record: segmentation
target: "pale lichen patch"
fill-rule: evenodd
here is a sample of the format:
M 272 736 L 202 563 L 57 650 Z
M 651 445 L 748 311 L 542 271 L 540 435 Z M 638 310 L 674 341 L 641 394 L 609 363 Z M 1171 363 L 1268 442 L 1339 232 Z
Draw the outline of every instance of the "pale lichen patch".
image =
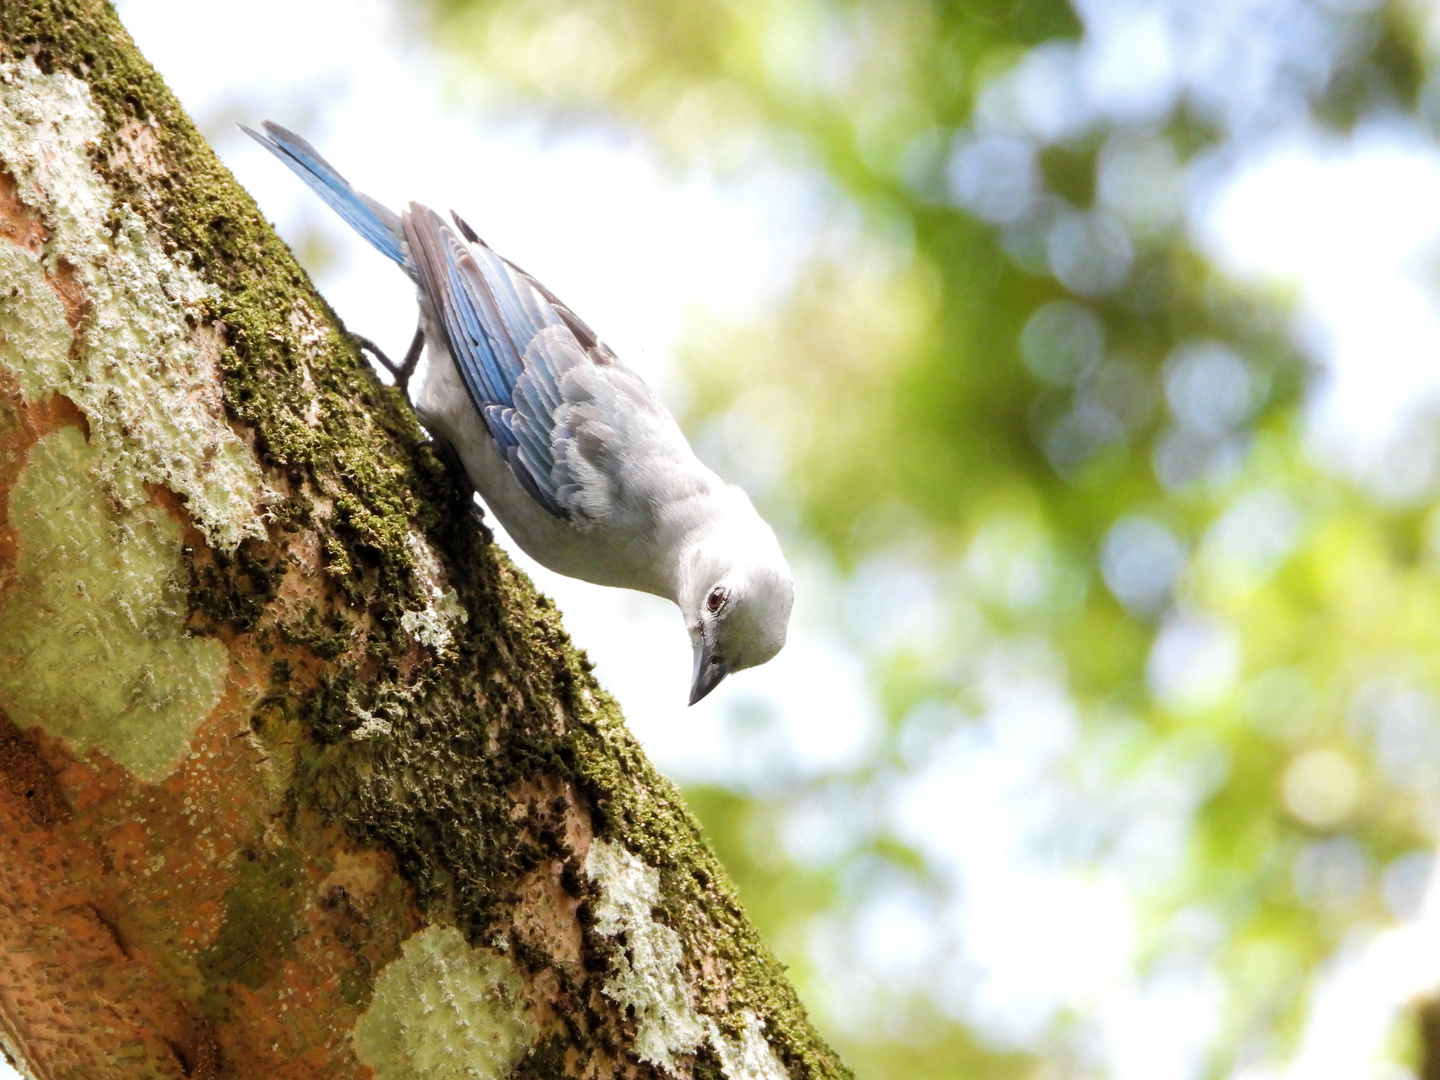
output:
M 709 1024 L 712 1043 L 720 1059 L 722 1070 L 727 1080 L 791 1080 L 791 1075 L 781 1062 L 765 1036 L 763 1022 L 753 1011 L 745 1010 L 740 1013 L 740 1034 L 734 1038 L 725 1037 L 713 1019 Z
M 440 564 L 434 552 L 423 536 L 411 528 L 407 537 L 414 562 L 417 584 L 426 604 L 423 609 L 404 612 L 401 618 L 402 628 L 418 643 L 439 652 L 451 647 L 455 627 L 465 624 L 469 617 L 455 590 L 446 585 Z
M 619 845 L 595 839 L 586 860 L 586 873 L 601 889 L 601 899 L 593 905 L 595 931 L 607 937 L 624 940 L 612 962 L 612 974 L 603 986 L 606 994 L 623 1007 L 633 1010 L 638 1026 L 634 1049 L 637 1056 L 674 1074 L 682 1074 L 674 1055 L 694 1053 L 708 1036 L 727 1080 L 789 1080 L 790 1076 L 766 1038 L 764 1021 L 749 1008 L 738 1013 L 739 1035 L 726 1037 L 714 1017 L 701 1017 L 690 1003 L 683 972 L 683 946 L 676 931 L 656 921 L 652 913 L 661 905 L 659 872 Z
M 511 961 L 498 951 L 470 946 L 456 928 L 433 926 L 405 940 L 401 956 L 385 967 L 377 978 L 369 1007 L 359 1018 L 352 1036 L 358 1057 L 382 1080 L 501 1080 L 508 1077 L 532 1045 L 539 1031 L 523 995 L 523 982 Z
M 186 598 L 180 525 L 160 506 L 117 507 L 98 477 L 105 473 L 103 449 L 87 443 L 80 429 L 66 426 L 35 443 L 9 497 L 9 521 L 17 536 L 15 577 L 0 611 L 0 703 L 20 729 L 35 725 L 86 750 L 97 748 L 148 782 L 164 778 L 185 750 L 189 736 L 220 701 L 228 665 L 224 649 L 217 641 L 192 637 L 185 632 Z
M 255 456 L 196 390 L 208 373 L 191 328 L 215 293 L 188 265 L 182 253 L 170 257 L 129 206 L 116 204 L 114 193 L 93 166 L 89 155 L 103 133 L 102 121 L 85 84 L 63 70 L 47 76 L 29 59 L 0 66 L 0 163 L 14 180 L 17 199 L 40 210 L 48 232 L 41 257 L 6 243 L 4 281 L 25 294 L 0 292 L 1 362 L 16 373 L 24 396 L 32 402 L 63 393 L 85 413 L 92 441 L 104 451 L 97 474 L 123 506 L 136 507 L 147 501 L 146 483 L 165 486 L 185 498 L 188 512 L 213 546 L 230 550 L 246 536 L 264 537 L 260 506 L 267 498 Z M 72 278 L 84 300 L 78 348 L 70 348 L 70 327 L 61 304 L 25 305 L 39 284 Z M 58 348 L 62 328 L 67 346 Z
M 321 359 L 328 347 L 328 328 L 318 314 L 302 301 L 297 300 L 288 317 L 289 328 L 302 347 L 300 369 L 303 387 L 308 404 L 304 416 L 307 426 L 316 430 L 321 429 L 324 412 L 318 388 L 310 362 L 310 358 Z
M 620 845 L 597 839 L 592 843 L 585 863 L 588 877 L 600 887 L 601 897 L 593 905 L 596 932 L 614 939 L 623 935 L 625 944 L 612 959 L 612 972 L 604 984 L 604 993 L 622 1007 L 632 1009 L 638 1026 L 633 1051 L 639 1058 L 678 1074 L 675 1055 L 693 1053 L 705 1038 L 706 1027 L 691 1004 L 682 971 L 683 945 L 676 931 L 656 921 L 651 913 L 661 903 L 659 873 Z
M 63 71 L 47 77 L 29 57 L 22 62 L 0 65 L 0 159 L 17 182 L 19 198 L 42 209 L 49 227 L 73 239 L 70 243 L 61 242 L 59 253 L 68 257 L 76 239 L 93 236 L 102 225 L 114 201 L 107 186 L 97 180 L 87 152 L 100 139 L 104 125 L 84 83 Z
M 65 372 L 69 365 L 69 355 L 73 336 L 61 301 L 48 283 L 38 255 L 23 247 L 0 242 L 0 331 L 0 362 L 13 369 L 24 385 L 24 369 L 38 369 L 56 373 Z

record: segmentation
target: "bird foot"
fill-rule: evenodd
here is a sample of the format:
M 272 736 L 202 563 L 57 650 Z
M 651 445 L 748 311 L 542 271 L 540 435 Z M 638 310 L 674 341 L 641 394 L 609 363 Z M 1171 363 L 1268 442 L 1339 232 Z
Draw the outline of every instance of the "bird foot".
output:
M 472 523 L 480 534 L 487 545 L 493 544 L 495 540 L 493 531 L 486 522 L 485 510 L 472 491 L 469 509 L 469 515 Z
M 408 382 L 414 371 L 424 344 L 424 332 L 422 326 L 418 326 L 401 364 L 397 364 L 369 338 L 353 333 L 349 335 L 359 348 L 374 357 L 393 377 L 397 386 L 408 394 Z

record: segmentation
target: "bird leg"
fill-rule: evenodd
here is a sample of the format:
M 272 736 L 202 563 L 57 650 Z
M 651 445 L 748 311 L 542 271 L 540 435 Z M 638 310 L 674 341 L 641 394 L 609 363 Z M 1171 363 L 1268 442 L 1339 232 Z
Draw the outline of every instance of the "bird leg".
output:
M 436 453 L 457 485 L 467 496 L 469 516 L 487 544 L 494 542 L 493 532 L 485 522 L 485 508 L 475 499 L 476 491 L 454 447 L 441 439 L 433 439 L 433 445 Z M 371 355 L 392 374 L 398 387 L 408 395 L 408 382 L 413 373 L 424 345 L 424 324 L 418 326 L 402 362 L 397 365 L 373 341 L 359 334 L 350 334 L 358 347 Z
M 369 353 L 389 371 L 400 389 L 408 392 L 408 382 L 414 371 L 424 345 L 424 332 L 423 325 L 417 325 L 416 331 L 403 360 L 398 366 L 373 341 L 359 334 L 351 334 L 352 338 L 361 349 Z

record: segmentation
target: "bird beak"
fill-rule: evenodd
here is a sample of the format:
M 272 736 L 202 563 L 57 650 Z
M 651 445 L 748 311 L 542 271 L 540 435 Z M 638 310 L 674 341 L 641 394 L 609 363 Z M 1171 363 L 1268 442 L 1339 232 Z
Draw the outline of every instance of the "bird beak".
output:
M 729 671 L 729 666 L 724 660 L 714 656 L 711 650 L 702 640 L 695 644 L 694 666 L 689 704 L 693 706 L 711 692 L 725 677 Z

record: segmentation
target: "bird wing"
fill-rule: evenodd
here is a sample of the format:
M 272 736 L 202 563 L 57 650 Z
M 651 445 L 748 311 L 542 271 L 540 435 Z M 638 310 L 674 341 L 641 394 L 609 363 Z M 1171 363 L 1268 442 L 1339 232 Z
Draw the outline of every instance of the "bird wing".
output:
M 583 528 L 604 523 L 642 529 L 657 501 L 684 496 L 686 489 L 705 484 L 677 424 L 639 376 L 622 364 L 585 323 L 535 279 L 496 254 L 457 216 L 454 229 L 431 209 L 413 202 L 403 219 L 410 254 L 463 381 L 488 430 L 520 484 L 548 512 Z

